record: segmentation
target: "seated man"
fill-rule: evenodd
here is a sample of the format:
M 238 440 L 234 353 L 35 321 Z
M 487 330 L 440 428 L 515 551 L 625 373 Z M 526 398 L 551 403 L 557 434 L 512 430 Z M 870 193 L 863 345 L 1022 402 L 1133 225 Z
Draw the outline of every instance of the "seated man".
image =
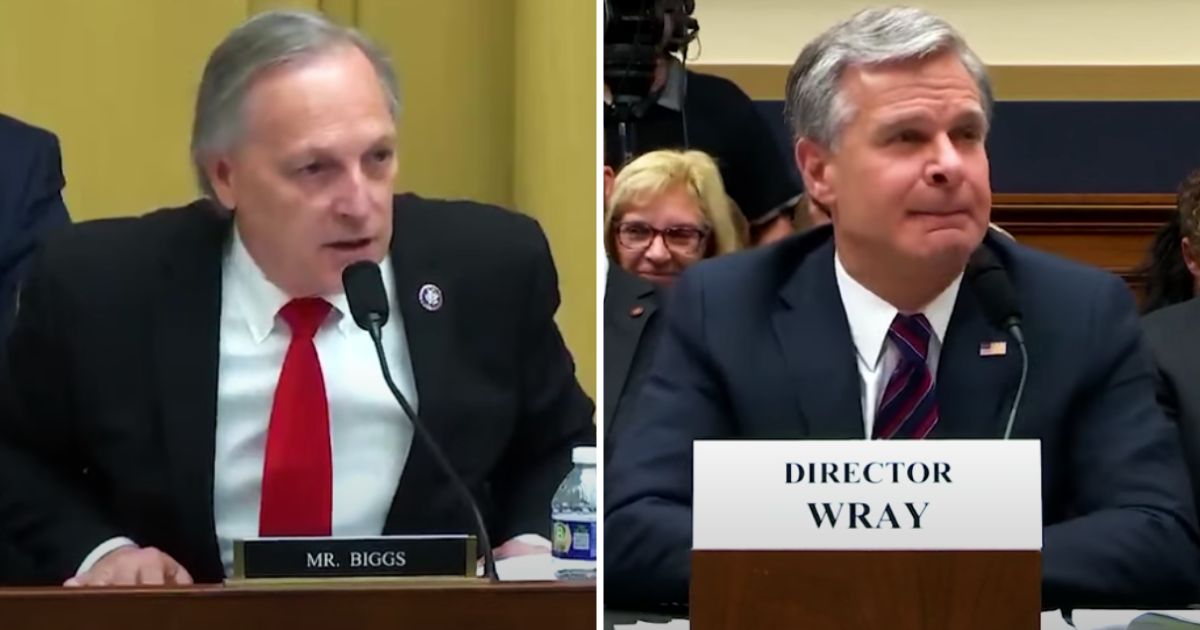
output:
M 963 278 L 968 258 L 981 245 L 993 250 L 1016 286 L 1031 367 L 1012 437 L 1041 440 L 1044 533 L 1042 607 L 1180 605 L 1196 601 L 1199 567 L 1196 521 L 1176 432 L 1157 407 L 1130 291 L 1116 277 L 1024 247 L 1006 237 L 987 234 L 991 199 L 985 141 L 993 101 L 985 67 L 950 25 L 921 9 L 889 8 L 863 11 L 821 35 L 802 50 L 789 76 L 787 94 L 796 154 L 810 196 L 831 210 L 832 224 L 780 244 L 697 264 L 677 281 L 667 307 L 664 333 L 635 415 L 606 471 L 606 606 L 634 606 L 686 600 L 690 567 L 693 440 L 729 438 L 786 439 L 996 438 L 1002 436 L 1020 369 L 1019 353 L 980 353 L 981 347 L 1007 335 L 987 321 L 979 298 Z M 882 401 L 889 383 L 900 393 Z
M 52 133 L 26 124 L 8 116 L 0 115 L 0 357 L 4 352 L 5 344 L 17 305 L 20 286 L 34 249 L 48 233 L 68 223 L 69 219 L 61 194 L 64 183 L 58 140 Z M 0 532 L 0 585 L 19 578 L 30 569 L 27 558 L 12 546 Z
M 593 406 L 575 380 L 573 362 L 552 319 L 559 302 L 556 274 L 544 236 L 536 222 L 495 207 L 393 195 L 398 90 L 390 62 L 359 34 L 307 13 L 265 13 L 236 28 L 212 53 L 202 77 L 193 126 L 192 159 L 207 199 L 142 217 L 81 224 L 46 245 L 30 274 L 1 385 L 0 523 L 35 557 L 43 579 L 85 585 L 214 582 L 231 574 L 234 540 L 259 536 L 471 533 L 474 520 L 386 388 L 370 337 L 353 323 L 340 282 L 344 267 L 361 259 L 379 263 L 392 312 L 382 340 L 397 382 L 480 504 L 500 557 L 529 549 L 519 537 L 549 533 L 550 498 L 571 466 L 571 447 L 594 441 Z
M 50 231 L 67 223 L 69 219 L 61 194 L 64 183 L 58 140 L 53 134 L 0 114 L 0 355 L 16 309 L 17 292 L 33 250 Z
M 1167 416 L 1175 422 L 1181 435 L 1185 460 L 1189 469 L 1194 500 L 1200 503 L 1200 390 L 1197 386 L 1200 369 L 1197 350 L 1197 318 L 1200 313 L 1200 300 L 1194 299 L 1195 289 L 1200 280 L 1200 169 L 1191 173 L 1180 186 L 1177 197 L 1177 207 L 1170 220 L 1157 234 L 1143 270 L 1147 275 L 1146 296 L 1143 305 L 1143 328 L 1156 370 L 1157 398 Z

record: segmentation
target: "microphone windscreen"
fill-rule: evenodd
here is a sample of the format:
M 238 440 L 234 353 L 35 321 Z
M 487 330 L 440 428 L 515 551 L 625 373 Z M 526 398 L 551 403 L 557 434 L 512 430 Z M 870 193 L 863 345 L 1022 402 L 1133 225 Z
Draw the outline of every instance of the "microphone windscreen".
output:
M 1006 270 L 986 245 L 981 245 L 971 255 L 965 274 L 965 278 L 976 294 L 987 318 L 992 324 L 1006 331 L 1013 322 L 1019 323 L 1021 316 L 1015 289 Z
M 357 325 L 364 330 L 370 330 L 373 318 L 370 316 L 375 315 L 375 319 L 380 327 L 386 324 L 389 314 L 389 305 L 379 266 L 372 261 L 360 261 L 347 266 L 342 273 L 343 285 L 352 316 Z

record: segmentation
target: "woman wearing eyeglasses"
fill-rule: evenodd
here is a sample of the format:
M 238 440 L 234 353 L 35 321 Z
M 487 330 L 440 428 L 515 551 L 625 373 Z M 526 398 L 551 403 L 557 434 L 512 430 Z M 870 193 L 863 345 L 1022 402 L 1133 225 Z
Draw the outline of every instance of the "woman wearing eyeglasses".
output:
M 615 434 L 631 411 L 633 399 L 648 370 L 661 323 L 656 315 L 661 293 L 689 266 L 703 259 L 743 249 L 747 240 L 744 220 L 726 193 L 716 164 L 705 152 L 661 150 L 641 155 L 620 170 L 606 195 L 604 242 L 610 263 L 604 300 L 604 370 L 605 374 L 604 426 L 607 458 L 614 450 Z

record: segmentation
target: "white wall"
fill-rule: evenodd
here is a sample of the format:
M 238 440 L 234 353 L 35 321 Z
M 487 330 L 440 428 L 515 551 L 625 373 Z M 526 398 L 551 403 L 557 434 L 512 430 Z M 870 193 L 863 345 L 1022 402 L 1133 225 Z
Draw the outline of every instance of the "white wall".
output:
M 1200 0 L 928 0 L 909 3 L 934 11 L 955 25 L 988 65 L 1200 65 Z M 701 47 L 693 46 L 692 57 L 699 50 L 698 62 L 709 64 L 790 64 L 806 42 L 834 23 L 873 3 L 850 0 L 696 0 L 696 16 L 701 26 Z

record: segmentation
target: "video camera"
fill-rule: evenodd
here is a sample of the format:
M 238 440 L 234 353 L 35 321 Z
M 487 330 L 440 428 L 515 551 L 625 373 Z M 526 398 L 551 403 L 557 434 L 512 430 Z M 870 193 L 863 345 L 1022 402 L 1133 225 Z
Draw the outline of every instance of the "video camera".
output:
M 611 94 L 611 104 L 617 119 L 627 121 L 640 115 L 650 97 L 656 63 L 662 54 L 682 51 L 695 38 L 699 28 L 698 21 L 691 17 L 694 10 L 695 0 L 604 0 L 604 80 Z

